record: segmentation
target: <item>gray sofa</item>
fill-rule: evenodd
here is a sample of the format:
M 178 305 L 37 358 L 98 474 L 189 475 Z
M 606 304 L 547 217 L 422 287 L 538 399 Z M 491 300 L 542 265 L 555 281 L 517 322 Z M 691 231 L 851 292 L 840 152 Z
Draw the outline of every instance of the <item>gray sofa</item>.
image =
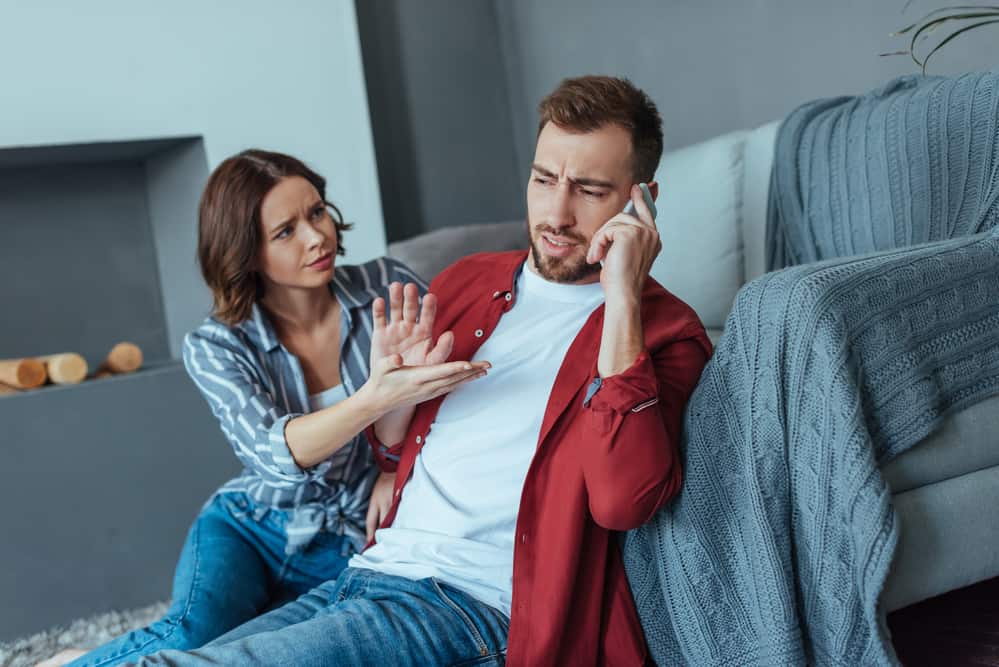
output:
M 999 575 L 999 457 L 999 395 L 971 407 L 949 418 L 935 433 L 882 468 L 901 524 L 900 542 L 881 601 L 887 612 L 948 591 Z M 752 130 L 735 132 L 665 155 L 656 178 L 661 185 L 659 226 L 665 246 L 651 273 L 656 279 L 696 309 L 714 341 L 718 339 L 739 287 L 764 273 L 764 235 L 769 183 L 777 121 Z M 523 221 L 443 229 L 390 245 L 389 254 L 405 262 L 429 280 L 454 260 L 474 252 L 526 248 L 526 227 Z

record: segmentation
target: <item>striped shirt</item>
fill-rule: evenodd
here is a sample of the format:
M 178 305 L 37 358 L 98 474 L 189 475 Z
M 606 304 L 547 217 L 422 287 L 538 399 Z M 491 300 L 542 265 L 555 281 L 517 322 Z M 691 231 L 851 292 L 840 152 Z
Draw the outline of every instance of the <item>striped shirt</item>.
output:
M 321 529 L 348 536 L 358 552 L 365 543 L 365 517 L 371 489 L 378 472 L 362 432 L 324 461 L 306 469 L 294 462 L 285 437 L 286 422 L 311 411 L 305 379 L 299 360 L 281 344 L 265 312 L 254 303 L 250 319 L 230 327 L 211 317 L 184 338 L 183 360 L 188 373 L 208 403 L 245 470 L 215 493 L 245 492 L 260 505 L 289 512 L 287 553 L 294 553 L 306 547 Z M 340 374 L 348 397 L 357 391 L 368 378 L 372 323 L 371 302 L 380 295 L 387 300 L 390 282 L 415 282 L 423 295 L 427 284 L 403 264 L 390 258 L 380 258 L 359 266 L 337 266 L 329 288 L 341 306 Z

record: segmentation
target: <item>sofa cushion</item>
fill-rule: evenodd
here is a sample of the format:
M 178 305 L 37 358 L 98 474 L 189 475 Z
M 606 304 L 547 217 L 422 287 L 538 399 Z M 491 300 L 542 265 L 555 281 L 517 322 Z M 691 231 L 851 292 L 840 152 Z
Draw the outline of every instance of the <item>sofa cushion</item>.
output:
M 660 190 L 657 206 L 659 213 L 657 222 L 664 248 L 652 268 L 651 275 L 668 289 L 694 308 L 707 328 L 721 329 L 743 280 L 742 244 L 739 221 L 743 188 L 743 146 L 747 132 L 738 131 L 664 155 L 656 175 Z
M 743 242 L 744 264 L 745 271 L 743 279 L 748 282 L 766 272 L 765 254 L 766 220 L 769 196 L 769 187 L 774 157 L 775 142 L 780 121 L 775 121 L 751 130 L 746 138 L 744 150 L 744 172 L 742 209 L 740 226 Z
M 922 441 L 885 465 L 881 471 L 892 493 L 899 493 L 922 486 L 961 476 L 972 472 L 999 465 L 999 396 L 993 396 L 952 415 L 942 422 L 939 428 Z
M 496 252 L 528 248 L 526 225 L 524 221 L 507 222 L 466 225 L 443 228 L 408 239 L 389 244 L 387 255 L 401 261 L 429 283 L 442 270 L 462 257 L 479 252 Z

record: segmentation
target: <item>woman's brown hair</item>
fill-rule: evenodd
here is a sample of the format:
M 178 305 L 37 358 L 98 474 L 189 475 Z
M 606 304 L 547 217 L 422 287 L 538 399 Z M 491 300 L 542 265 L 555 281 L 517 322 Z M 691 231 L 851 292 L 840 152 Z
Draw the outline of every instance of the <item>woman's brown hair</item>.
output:
M 257 269 L 262 240 L 260 215 L 261 203 L 269 191 L 282 179 L 295 176 L 303 177 L 313 185 L 332 213 L 337 236 L 338 254 L 343 255 L 345 251 L 341 235 L 353 225 L 345 224 L 338 208 L 326 200 L 326 180 L 295 157 L 251 148 L 223 161 L 210 176 L 200 200 L 198 222 L 198 258 L 202 274 L 213 295 L 213 315 L 230 326 L 246 320 L 251 316 L 253 303 L 262 296 L 263 284 Z

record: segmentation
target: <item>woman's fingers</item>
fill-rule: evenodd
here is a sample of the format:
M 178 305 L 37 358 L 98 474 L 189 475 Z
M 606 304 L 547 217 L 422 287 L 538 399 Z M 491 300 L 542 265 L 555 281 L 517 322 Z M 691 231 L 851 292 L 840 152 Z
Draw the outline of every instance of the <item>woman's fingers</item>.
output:
M 437 299 L 435 295 L 431 293 L 427 293 L 423 298 L 419 321 L 422 326 L 425 326 L 428 332 L 432 330 L 433 324 L 436 317 L 437 307 Z
M 419 290 L 415 283 L 407 283 L 404 288 L 404 297 L 403 314 L 405 321 L 415 324 L 419 310 Z
M 389 285 L 389 291 L 390 303 L 389 301 L 391 322 L 394 323 L 401 321 L 403 310 L 403 285 L 398 282 L 394 282 Z
M 450 378 L 460 377 L 487 369 L 491 366 L 485 361 L 457 361 L 433 365 L 408 367 L 402 368 L 395 372 L 410 373 L 413 381 L 420 384 L 432 383 Z
M 372 304 L 373 324 L 376 330 L 385 328 L 387 324 L 386 317 L 385 300 L 381 297 L 377 297 Z
M 428 385 L 431 390 L 431 394 L 427 397 L 427 400 L 449 393 L 462 385 L 485 376 L 488 373 L 484 370 L 470 372 L 464 376 L 458 377 L 447 378 Z
M 444 363 L 450 355 L 453 348 L 454 338 L 452 331 L 446 331 L 438 339 L 437 343 L 426 356 L 426 363 L 431 365 Z

